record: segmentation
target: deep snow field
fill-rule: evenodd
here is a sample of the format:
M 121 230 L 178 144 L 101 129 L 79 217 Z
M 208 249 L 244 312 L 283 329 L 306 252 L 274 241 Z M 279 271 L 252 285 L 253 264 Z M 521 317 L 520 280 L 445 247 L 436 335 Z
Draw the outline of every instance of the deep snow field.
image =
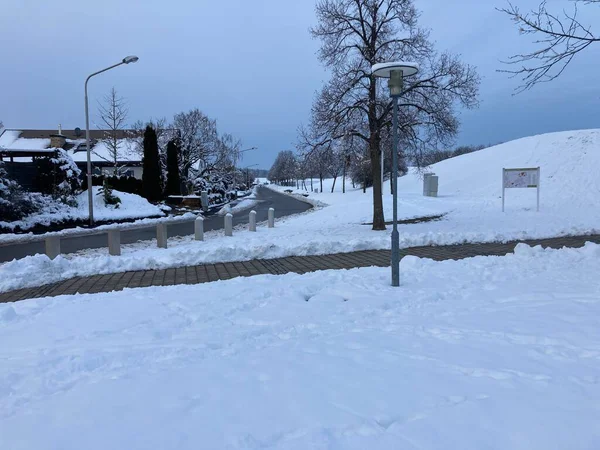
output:
M 439 176 L 439 198 L 423 197 L 421 174 L 413 173 L 399 179 L 399 213 L 401 219 L 429 216 L 444 215 L 443 220 L 399 226 L 401 247 L 469 242 L 484 242 L 596 233 L 600 231 L 600 180 L 597 169 L 600 165 L 600 130 L 581 130 L 528 137 L 441 162 L 429 168 Z M 326 180 L 323 193 L 310 193 L 305 200 L 317 205 L 329 205 L 300 215 L 279 219 L 274 230 L 259 226 L 258 233 L 250 233 L 244 228 L 237 229 L 233 237 L 225 238 L 222 231 L 207 232 L 204 242 L 195 242 L 192 236 L 169 239 L 169 249 L 157 250 L 155 240 L 123 246 L 121 257 L 109 257 L 107 249 L 97 249 L 59 257 L 51 261 L 43 254 L 0 264 L 0 291 L 38 285 L 78 276 L 93 275 L 131 270 L 167 268 L 194 264 L 300 255 L 322 254 L 357 250 L 389 248 L 391 226 L 384 232 L 373 232 L 367 223 L 372 221 L 372 190 L 365 192 L 347 182 L 347 193 L 341 194 L 342 182 L 338 179 L 334 193 L 328 192 L 333 180 Z M 541 167 L 541 211 L 536 213 L 536 189 L 509 189 L 506 195 L 506 213 L 501 211 L 501 182 L 502 168 Z M 384 188 L 385 220 L 391 220 L 392 200 L 388 181 Z M 266 187 L 279 190 L 290 189 L 270 185 Z M 248 214 L 248 209 L 235 214 Z M 315 179 L 313 187 L 321 187 Z
M 514 255 L 441 262 L 408 257 L 401 262 L 402 287 L 389 287 L 389 269 L 374 268 L 243 278 L 200 285 L 134 289 L 114 293 L 47 298 L 0 305 L 0 449 L 120 450 L 141 449 L 357 449 L 468 449 L 588 450 L 600 448 L 600 246 L 590 243 L 583 249 L 546 250 L 519 245 Z
M 331 449 L 591 450 L 600 448 L 600 245 L 589 243 L 582 249 L 545 250 L 519 244 L 514 253 L 503 257 L 480 257 L 440 262 L 408 256 L 401 261 L 401 287 L 391 288 L 389 267 L 241 278 L 190 286 L 151 287 L 107 293 L 32 299 L 0 306 L 0 450 L 68 449 L 194 449 Z M 401 246 L 546 237 L 599 232 L 600 130 L 548 134 L 522 139 L 437 164 L 430 169 L 440 176 L 440 198 L 423 198 L 420 174 L 412 173 L 399 180 L 401 219 L 444 214 L 443 220 L 400 226 Z M 91 250 L 50 260 L 41 254 L 0 265 L 0 291 L 83 275 L 221 261 L 384 248 L 389 248 L 389 232 L 371 232 L 371 192 L 364 193 L 357 187 L 342 195 L 340 179 L 334 193 L 311 193 L 304 200 L 316 205 L 315 210 L 277 221 L 274 230 L 261 225 L 256 234 L 239 227 L 230 239 L 211 231 L 201 243 L 188 238 L 170 239 L 168 249 L 157 249 L 151 241 L 123 247 L 123 257 L 107 257 L 104 250 Z M 535 190 L 508 190 L 506 213 L 501 212 L 501 168 L 541 166 L 541 212 L 535 212 Z M 390 219 L 391 197 L 386 182 L 385 215 Z

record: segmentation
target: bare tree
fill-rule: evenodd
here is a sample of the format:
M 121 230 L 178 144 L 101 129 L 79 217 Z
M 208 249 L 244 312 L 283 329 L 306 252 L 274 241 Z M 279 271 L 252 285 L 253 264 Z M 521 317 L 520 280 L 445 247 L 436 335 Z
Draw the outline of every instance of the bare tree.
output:
M 142 143 L 145 130 L 148 125 L 152 127 L 156 132 L 159 151 L 161 158 L 164 154 L 166 159 L 166 148 L 169 141 L 178 137 L 177 132 L 167 121 L 167 119 L 163 117 L 146 121 L 139 120 L 132 124 L 130 128 L 130 135 L 129 137 L 136 141 L 137 144 L 133 150 L 141 156 L 143 156 L 143 147 Z
M 128 112 L 125 99 L 119 96 L 114 86 L 110 92 L 103 98 L 103 103 L 99 103 L 98 109 L 100 117 L 101 127 L 105 129 L 101 141 L 106 147 L 108 151 L 107 159 L 113 166 L 113 174 L 118 176 L 119 172 L 118 162 L 123 161 L 127 148 L 123 144 L 123 131 L 126 123 Z M 100 153 L 98 156 L 103 157 Z
M 181 153 L 179 161 L 181 170 L 181 174 L 185 182 L 190 182 L 190 170 L 199 169 L 201 174 L 212 169 L 218 161 L 220 153 L 219 136 L 217 130 L 216 121 L 208 117 L 197 108 L 189 111 L 180 113 L 175 115 L 173 125 L 180 132 L 181 146 Z
M 510 65 L 519 66 L 514 69 L 499 71 L 509 73 L 522 78 L 523 84 L 517 88 L 517 93 L 530 89 L 537 84 L 551 81 L 560 76 L 571 62 L 575 56 L 593 44 L 600 41 L 600 36 L 594 34 L 590 26 L 580 22 L 578 16 L 580 4 L 588 5 L 595 4 L 600 6 L 600 0 L 574 0 L 573 12 L 563 11 L 561 15 L 547 11 L 547 1 L 540 2 L 538 9 L 523 14 L 519 8 L 511 3 L 506 7 L 498 10 L 509 16 L 516 24 L 521 34 L 535 36 L 534 43 L 538 47 L 530 52 L 514 55 L 504 62 Z
M 276 159 L 269 172 L 268 178 L 274 182 L 288 184 L 295 179 L 297 175 L 298 163 L 297 159 L 293 152 L 289 150 L 278 152 Z
M 300 130 L 299 147 L 316 149 L 331 142 L 351 136 L 360 139 L 367 145 L 373 183 L 373 230 L 385 230 L 380 173 L 380 151 L 382 143 L 382 131 L 391 124 L 391 104 L 387 89 L 381 89 L 382 83 L 371 74 L 371 66 L 376 63 L 401 60 L 416 61 L 421 67 L 420 75 L 408 83 L 400 100 L 399 131 L 404 141 L 415 147 L 434 146 L 451 141 L 457 133 L 459 124 L 454 112 L 456 102 L 468 108 L 477 106 L 479 79 L 473 67 L 465 65 L 454 55 L 436 53 L 426 31 L 417 25 L 418 14 L 412 0 L 318 0 L 316 7 L 318 25 L 311 30 L 313 36 L 322 41 L 318 59 L 331 71 L 332 78 L 318 94 L 313 105 L 310 125 Z

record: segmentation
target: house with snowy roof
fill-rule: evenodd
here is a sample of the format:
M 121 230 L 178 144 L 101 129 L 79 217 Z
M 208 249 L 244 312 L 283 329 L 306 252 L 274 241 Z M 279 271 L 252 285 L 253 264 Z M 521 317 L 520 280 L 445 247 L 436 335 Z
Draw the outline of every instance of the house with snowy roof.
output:
M 8 171 L 16 178 L 20 179 L 28 177 L 32 169 L 32 162 L 36 158 L 52 155 L 58 149 L 64 149 L 83 172 L 87 173 L 87 150 L 85 132 L 77 128 L 73 130 L 62 130 L 59 125 L 59 130 L 19 129 L 0 129 L 0 161 L 5 161 Z M 139 149 L 139 140 L 135 138 L 135 133 L 130 130 L 120 130 L 116 132 L 105 130 L 90 130 L 91 163 L 95 174 L 113 174 L 116 166 L 120 175 L 133 176 L 141 180 L 142 174 L 142 158 Z M 117 146 L 117 160 L 115 160 L 112 148 L 108 141 L 109 137 L 115 139 Z

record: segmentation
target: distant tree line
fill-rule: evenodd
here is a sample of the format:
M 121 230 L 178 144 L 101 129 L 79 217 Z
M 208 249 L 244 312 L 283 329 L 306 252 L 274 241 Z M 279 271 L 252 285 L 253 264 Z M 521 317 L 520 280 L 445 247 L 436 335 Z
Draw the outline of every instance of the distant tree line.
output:
M 301 188 L 313 190 L 316 186 L 322 192 L 324 178 L 333 178 L 331 193 L 335 189 L 337 178 L 342 177 L 342 192 L 346 191 L 345 179 L 350 177 L 353 187 L 362 186 L 363 190 L 373 185 L 373 178 L 371 174 L 371 162 L 366 149 L 358 147 L 335 145 L 327 145 L 319 148 L 315 151 L 295 153 L 289 150 L 279 152 L 268 174 L 269 181 L 283 185 L 296 185 Z M 401 177 L 408 172 L 408 165 L 421 169 L 444 160 L 477 151 L 489 147 L 484 145 L 473 146 L 463 145 L 454 149 L 444 150 L 436 149 L 399 158 L 398 170 Z M 391 182 L 391 152 L 386 152 L 384 156 L 384 173 Z

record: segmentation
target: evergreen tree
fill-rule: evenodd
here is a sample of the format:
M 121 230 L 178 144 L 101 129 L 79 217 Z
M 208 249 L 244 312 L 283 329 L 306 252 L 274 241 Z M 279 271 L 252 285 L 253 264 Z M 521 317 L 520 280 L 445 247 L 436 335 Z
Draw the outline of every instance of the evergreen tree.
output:
M 143 148 L 144 150 L 142 184 L 144 197 L 150 201 L 159 201 L 162 197 L 161 176 L 161 172 L 156 131 L 148 124 L 144 133 Z
M 179 155 L 181 145 L 180 140 L 177 138 L 169 141 L 167 145 L 167 180 L 165 192 L 166 195 L 180 195 L 180 180 L 178 155 Z

